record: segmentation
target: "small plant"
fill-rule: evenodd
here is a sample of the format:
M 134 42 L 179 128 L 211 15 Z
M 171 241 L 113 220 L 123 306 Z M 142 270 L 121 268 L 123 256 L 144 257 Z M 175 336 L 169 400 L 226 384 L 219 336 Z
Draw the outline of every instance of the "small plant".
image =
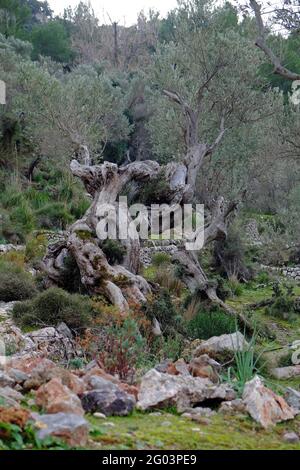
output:
M 241 296 L 243 292 L 243 288 L 236 276 L 232 275 L 233 276 L 230 276 L 227 282 L 227 284 L 232 296 Z
M 34 236 L 29 237 L 26 243 L 26 248 L 25 253 L 26 261 L 31 261 L 31 263 L 35 264 L 39 263 L 45 254 L 47 245 L 47 238 L 45 234 L 37 234 Z
M 218 307 L 214 307 L 208 310 L 203 309 L 198 311 L 197 315 L 189 322 L 187 328 L 189 333 L 192 338 L 197 339 L 208 339 L 213 336 L 219 336 L 223 334 L 229 334 L 235 332 L 236 326 L 235 319 L 231 317 Z
M 284 320 L 291 320 L 298 309 L 296 300 L 294 296 L 293 287 L 289 285 L 285 284 L 281 285 L 278 281 L 277 283 L 273 284 L 273 293 L 270 306 L 266 308 L 265 313 L 272 316 L 280 318 Z
M 50 437 L 42 440 L 37 437 L 36 431 L 32 425 L 28 424 L 23 428 L 15 424 L 10 423 L 0 422 L 0 450 L 24 450 L 28 449 L 33 450 L 60 450 L 67 449 L 66 445 L 58 439 Z
M 69 361 L 69 368 L 72 369 L 82 369 L 84 366 L 84 362 L 83 358 L 79 357 L 75 357 Z
M 184 346 L 183 336 L 177 334 L 177 335 L 167 337 L 167 338 L 161 337 L 163 338 L 157 338 L 154 342 L 151 349 L 155 352 L 155 356 L 161 361 L 168 359 L 175 361 L 181 357 Z
M 22 327 L 34 327 L 55 326 L 61 322 L 65 322 L 69 327 L 75 330 L 82 330 L 88 326 L 92 317 L 92 308 L 89 299 L 83 296 L 76 294 L 70 294 L 59 288 L 51 288 L 38 295 L 33 299 L 14 305 L 12 314 L 16 323 Z
M 256 357 L 255 349 L 256 345 L 256 333 L 254 332 L 252 337 L 250 341 L 248 342 L 248 346 L 242 349 L 238 341 L 237 345 L 238 347 L 234 354 L 234 361 L 235 365 L 228 368 L 228 375 L 227 379 L 230 384 L 236 389 L 239 395 L 242 394 L 246 383 L 252 379 L 259 371 L 262 367 L 259 366 L 260 360 L 262 353 Z
M 123 260 L 126 253 L 126 250 L 124 246 L 119 242 L 115 240 L 110 239 L 106 239 L 108 240 L 103 241 L 101 247 L 103 251 L 107 258 L 107 259 L 110 264 L 121 264 Z
M 37 293 L 36 288 L 33 277 L 28 273 L 14 263 L 4 262 L 0 261 L 0 300 L 5 302 L 23 300 L 28 299 L 32 297 Z
M 142 359 L 145 352 L 146 342 L 140 333 L 136 322 L 132 318 L 127 318 L 120 327 L 116 325 L 106 328 L 101 334 L 96 359 L 99 365 L 110 374 L 116 375 L 123 380 L 128 379 L 134 374 L 135 368 Z
M 268 284 L 270 281 L 270 274 L 266 271 L 260 271 L 256 277 L 256 279 L 255 279 L 258 284 Z
M 154 266 L 159 267 L 163 266 L 167 264 L 170 264 L 171 260 L 170 255 L 164 252 L 158 252 L 152 255 L 152 262 Z
M 185 330 L 182 316 L 180 314 L 176 309 L 171 299 L 170 294 L 167 289 L 163 289 L 155 299 L 151 302 L 147 302 L 143 307 L 143 311 L 146 316 L 151 322 L 155 319 L 159 322 L 163 335 L 167 336 L 171 335 L 172 336 L 177 333 L 185 334 Z
M 157 270 L 154 277 L 154 281 L 159 284 L 162 288 L 166 289 L 169 293 L 175 295 L 176 297 L 180 297 L 182 292 L 184 288 L 184 285 L 182 281 L 175 276 L 172 270 L 160 269 L 158 270 Z
M 238 226 L 231 226 L 228 236 L 223 240 L 218 241 L 215 245 L 214 254 L 215 265 L 221 275 L 226 275 L 229 279 L 233 276 L 239 280 L 248 280 L 252 277 L 252 273 L 246 262 L 245 248 Z

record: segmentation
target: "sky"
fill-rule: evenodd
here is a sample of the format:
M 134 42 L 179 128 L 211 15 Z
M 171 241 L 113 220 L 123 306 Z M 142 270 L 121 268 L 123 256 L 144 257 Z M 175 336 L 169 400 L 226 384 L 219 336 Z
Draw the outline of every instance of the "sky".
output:
M 160 11 L 161 16 L 165 16 L 167 12 L 177 5 L 177 0 L 90 0 L 97 17 L 104 22 L 109 22 L 108 14 L 112 21 L 116 21 L 120 24 L 124 24 L 129 25 L 135 22 L 138 14 L 141 10 L 147 11 L 151 8 Z M 79 0 L 47 0 L 56 15 L 64 12 L 64 8 L 70 6 L 74 8 L 79 2 Z

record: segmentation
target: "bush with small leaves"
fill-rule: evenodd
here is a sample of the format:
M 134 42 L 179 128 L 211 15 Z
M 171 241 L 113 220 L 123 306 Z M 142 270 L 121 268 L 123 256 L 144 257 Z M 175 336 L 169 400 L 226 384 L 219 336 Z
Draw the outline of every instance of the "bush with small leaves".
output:
M 151 302 L 147 302 L 143 307 L 143 311 L 148 319 L 152 321 L 155 317 L 157 319 L 161 327 L 162 332 L 166 337 L 170 335 L 173 336 L 178 333 L 185 334 L 185 329 L 184 325 L 183 318 L 173 303 L 170 294 L 167 289 L 163 289 L 155 299 Z
M 105 255 L 106 255 L 107 259 L 110 264 L 121 264 L 124 258 L 126 251 L 123 245 L 119 242 L 115 240 L 110 239 L 106 239 L 101 245 L 101 247 Z
M 16 301 L 28 299 L 34 296 L 37 292 L 34 280 L 31 274 L 27 273 L 19 266 L 14 263 L 0 261 L 0 301 L 8 302 L 11 301 Z
M 188 323 L 188 331 L 191 336 L 196 339 L 208 339 L 214 336 L 219 336 L 223 334 L 228 334 L 236 332 L 236 324 L 235 319 L 231 317 L 222 310 L 217 307 L 215 307 L 208 310 L 202 310 L 198 311 L 197 315 Z
M 278 283 L 273 284 L 273 292 L 272 301 L 270 306 L 266 307 L 265 312 L 267 314 L 287 321 L 291 320 L 298 311 L 297 302 L 293 291 L 293 287 L 289 285 L 281 285 Z
M 80 332 L 90 325 L 93 311 L 90 300 L 86 297 L 75 294 L 70 294 L 59 288 L 51 288 L 36 296 L 34 299 L 15 304 L 12 313 L 14 321 L 22 327 L 37 327 L 56 326 L 62 322 L 66 323 L 69 327 Z
M 154 266 L 159 267 L 170 263 L 171 261 L 170 255 L 164 252 L 158 252 L 152 255 L 152 262 Z

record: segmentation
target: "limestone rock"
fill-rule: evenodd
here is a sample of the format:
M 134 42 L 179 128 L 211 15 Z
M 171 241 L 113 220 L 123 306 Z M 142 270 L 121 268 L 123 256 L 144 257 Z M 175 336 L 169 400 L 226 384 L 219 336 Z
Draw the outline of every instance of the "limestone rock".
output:
M 26 374 L 30 375 L 38 371 L 45 371 L 55 367 L 55 363 L 41 355 L 36 356 L 34 355 L 28 354 L 21 357 L 14 357 L 7 363 L 7 367 L 19 370 Z
M 239 414 L 243 414 L 246 413 L 246 407 L 242 399 L 237 399 L 232 401 L 222 402 L 220 407 L 218 411 L 221 413 L 231 415 Z
M 13 379 L 8 375 L 4 372 L 1 372 L 0 370 L 0 387 L 13 386 L 15 383 Z
M 61 412 L 82 415 L 84 414 L 80 399 L 65 386 L 62 383 L 61 378 L 54 378 L 49 382 L 41 386 L 36 393 L 36 404 L 50 414 L 53 414 Z
M 177 406 L 178 411 L 183 412 L 192 408 L 196 405 L 207 400 L 231 400 L 235 399 L 236 394 L 230 387 L 225 384 L 218 386 L 213 384 L 209 379 L 189 376 L 183 376 L 179 375 L 175 376 L 158 372 L 156 369 L 152 369 L 143 377 L 138 397 L 138 408 L 142 410 L 173 405 Z
M 25 381 L 29 379 L 29 375 L 17 369 L 11 368 L 9 368 L 6 372 L 15 383 L 20 385 L 24 383 Z
M 5 387 L 1 387 L 0 390 L 0 399 L 6 407 L 7 406 L 13 407 L 17 407 L 19 406 L 19 402 L 23 399 L 23 395 L 17 391 L 7 386 Z
M 194 377 L 209 378 L 212 382 L 216 383 L 219 381 L 219 377 L 218 373 L 221 369 L 221 365 L 213 359 L 206 354 L 197 357 L 192 359 L 189 365 L 189 370 L 192 376 Z
M 201 343 L 196 349 L 194 353 L 194 357 L 198 357 L 204 354 L 206 354 L 213 358 L 222 358 L 227 355 L 232 356 L 235 351 L 239 351 L 249 347 L 249 345 L 242 334 L 239 332 L 231 334 L 225 334 L 217 337 L 213 337 Z
M 198 422 L 202 422 L 203 417 L 204 418 L 208 418 L 213 416 L 217 413 L 216 412 L 209 408 L 201 407 L 196 407 L 183 413 L 182 416 L 192 420 L 193 421 Z
M 37 436 L 40 439 L 44 439 L 50 436 L 64 440 L 69 446 L 84 447 L 87 442 L 89 430 L 89 426 L 87 422 L 83 417 L 76 414 L 59 412 L 55 414 L 48 414 L 37 417 L 35 425 L 38 429 Z
M 290 387 L 287 388 L 287 389 L 284 397 L 289 406 L 293 408 L 298 413 L 300 413 L 300 392 Z
M 93 390 L 95 388 L 93 384 L 90 383 L 91 377 L 96 378 L 94 377 L 98 377 L 102 378 L 107 381 L 116 385 L 120 389 L 129 394 L 134 396 L 137 400 L 138 390 L 137 386 L 127 384 L 122 382 L 117 378 L 107 373 L 102 369 L 94 364 L 86 373 L 82 378 L 84 382 L 89 390 Z
M 295 365 L 297 366 L 291 366 L 275 368 L 271 371 L 273 377 L 280 380 L 292 378 L 300 376 L 300 365 Z
M 135 401 L 134 397 L 119 389 L 111 383 L 109 383 L 100 388 L 90 391 L 84 393 L 81 398 L 84 411 L 92 413 L 99 412 L 105 414 L 105 416 L 125 416 L 129 414 L 133 411 L 135 405 Z M 97 387 L 100 387 L 99 382 Z
M 262 427 L 267 428 L 279 422 L 293 419 L 295 416 L 295 412 L 286 402 L 283 398 L 277 395 L 272 391 L 264 386 L 261 380 L 257 375 L 252 380 L 246 383 L 243 394 L 243 399 L 247 411 L 254 420 L 261 424 Z
M 300 439 L 298 435 L 294 432 L 288 432 L 283 435 L 283 440 L 288 443 L 293 444 L 299 443 L 300 441 Z
M 173 375 L 190 375 L 189 368 L 185 361 L 182 359 L 180 359 L 173 363 L 172 361 L 170 364 L 169 363 L 166 369 L 166 373 Z M 157 367 L 156 370 L 158 370 Z

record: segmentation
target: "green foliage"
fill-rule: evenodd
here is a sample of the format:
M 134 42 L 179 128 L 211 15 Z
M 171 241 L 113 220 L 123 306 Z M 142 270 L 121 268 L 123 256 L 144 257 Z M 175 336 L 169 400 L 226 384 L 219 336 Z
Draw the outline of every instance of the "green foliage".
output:
M 43 440 L 39 439 L 33 425 L 31 424 L 26 425 L 23 430 L 20 426 L 15 424 L 0 422 L 0 450 L 24 450 L 28 449 L 33 450 L 60 450 L 68 448 L 63 442 L 58 439 L 50 437 Z
M 152 262 L 154 266 L 159 267 L 168 264 L 170 264 L 171 260 L 171 259 L 170 255 L 164 252 L 158 252 L 152 255 Z
M 257 275 L 255 279 L 256 282 L 260 284 L 268 284 L 270 281 L 271 280 L 270 275 L 268 271 L 260 271 Z
M 214 253 L 215 264 L 221 275 L 226 275 L 230 279 L 240 280 L 251 279 L 251 272 L 246 264 L 246 257 L 244 244 L 241 237 L 240 229 L 236 226 L 231 226 L 227 237 L 223 240 L 219 241 L 215 244 Z
M 277 282 L 273 284 L 272 290 L 273 288 L 272 302 L 270 306 L 266 307 L 265 312 L 266 314 L 285 320 L 292 320 L 295 315 L 299 311 L 296 300 L 294 294 L 294 290 L 293 286 L 286 284 L 281 284 Z
M 104 328 L 101 335 L 97 359 L 100 365 L 108 372 L 114 375 L 117 374 L 122 380 L 127 379 L 134 373 L 135 367 L 142 363 L 145 355 L 146 342 L 140 333 L 137 323 L 132 318 L 126 318 L 122 324 Z
M 34 281 L 31 275 L 27 273 L 20 267 L 13 263 L 3 262 L 0 257 L 0 300 L 5 302 L 29 299 L 36 294 L 36 289 Z
M 84 360 L 81 357 L 77 357 L 72 359 L 69 361 L 69 368 L 72 369 L 83 369 L 83 368 L 85 364 Z
M 232 277 L 228 279 L 227 284 L 232 296 L 241 296 L 243 292 L 243 288 L 241 284 L 236 277 L 232 276 Z
M 181 356 L 184 347 L 184 343 L 182 335 L 175 334 L 171 336 L 161 338 L 157 338 L 154 342 L 151 349 L 155 353 L 155 357 L 160 360 L 170 359 L 174 361 L 178 360 Z
M 147 206 L 147 205 L 164 203 L 166 199 L 166 194 L 169 189 L 169 187 L 164 174 L 159 174 L 157 177 L 153 178 L 148 182 L 144 184 L 139 193 L 139 198 L 138 202 Z
M 48 244 L 47 235 L 38 233 L 33 235 L 27 239 L 25 253 L 26 261 L 30 261 L 33 265 L 38 265 L 38 264 L 42 259 L 46 252 L 46 249 Z
M 25 25 L 30 17 L 30 9 L 25 3 L 18 0 L 0 0 L 0 33 L 7 37 L 13 35 L 20 36 Z
M 229 334 L 235 332 L 236 328 L 236 324 L 235 319 L 231 317 L 219 308 L 215 307 L 208 310 L 203 309 L 198 312 L 195 317 L 190 320 L 187 327 L 189 335 L 193 338 L 198 339 L 208 339 L 213 336 L 219 336 L 223 334 Z
M 110 239 L 106 239 L 106 240 L 102 242 L 101 247 L 107 258 L 109 263 L 112 264 L 121 264 L 123 260 L 126 253 L 126 250 L 124 246 L 119 242 L 115 240 Z
M 73 218 L 70 213 L 67 206 L 63 203 L 57 202 L 53 202 L 45 205 L 36 211 L 35 214 L 37 221 L 37 226 L 40 228 L 46 228 L 51 229 L 56 228 L 65 229 L 68 224 L 73 220 Z
M 57 21 L 52 21 L 46 24 L 36 25 L 31 32 L 31 41 L 33 45 L 33 59 L 36 60 L 40 55 L 47 56 L 58 62 L 71 62 L 74 58 L 74 52 L 71 47 L 71 42 L 67 31 L 62 21 L 56 20 Z
M 90 324 L 92 317 L 92 308 L 88 298 L 75 294 L 72 295 L 59 288 L 51 288 L 38 295 L 34 299 L 15 304 L 12 314 L 14 319 L 17 324 L 23 327 L 32 327 L 57 326 L 60 322 L 64 322 L 71 328 L 80 332 Z
M 234 358 L 235 364 L 233 367 L 229 367 L 228 371 L 228 375 L 227 379 L 237 391 L 241 396 L 244 389 L 245 384 L 253 378 L 259 371 L 259 362 L 261 355 L 257 356 L 255 351 L 256 343 L 256 333 L 254 333 L 246 348 L 242 349 L 240 344 L 238 347 L 238 350 L 234 352 Z
M 170 294 L 167 289 L 162 289 L 157 297 L 151 302 L 148 301 L 143 307 L 143 310 L 147 318 L 152 321 L 156 318 L 159 323 L 161 327 L 162 332 L 166 337 L 173 336 L 179 332 L 184 333 L 183 317 L 182 317 L 175 307 L 172 301 Z

